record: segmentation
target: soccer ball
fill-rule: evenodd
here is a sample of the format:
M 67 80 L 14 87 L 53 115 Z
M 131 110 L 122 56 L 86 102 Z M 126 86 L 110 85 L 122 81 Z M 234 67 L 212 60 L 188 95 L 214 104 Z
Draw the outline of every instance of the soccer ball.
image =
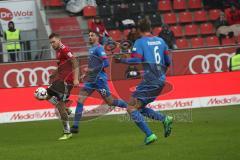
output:
M 48 96 L 47 91 L 45 88 L 41 87 L 40 87 L 38 88 L 37 88 L 34 94 L 35 97 L 39 100 L 45 100 L 47 97 Z

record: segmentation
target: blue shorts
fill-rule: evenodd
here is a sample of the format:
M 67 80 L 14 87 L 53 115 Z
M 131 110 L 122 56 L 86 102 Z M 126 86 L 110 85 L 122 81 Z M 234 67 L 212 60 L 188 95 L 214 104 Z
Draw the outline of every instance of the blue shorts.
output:
M 164 84 L 152 84 L 148 82 L 143 81 L 136 87 L 136 91 L 132 94 L 132 97 L 136 98 L 142 102 L 142 106 L 140 107 L 144 107 L 148 104 L 154 101 L 157 97 L 158 96 L 159 96 L 164 86 Z
M 102 97 L 107 97 L 111 95 L 107 81 L 107 79 L 105 78 L 97 78 L 97 80 L 93 82 L 85 82 L 84 85 L 83 90 L 84 90 L 90 94 L 96 90 L 96 91 L 100 93 Z

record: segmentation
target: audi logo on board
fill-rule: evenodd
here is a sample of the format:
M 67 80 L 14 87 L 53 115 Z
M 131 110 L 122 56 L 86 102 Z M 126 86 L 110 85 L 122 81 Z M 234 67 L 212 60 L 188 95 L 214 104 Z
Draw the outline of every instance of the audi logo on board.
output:
M 50 70 L 54 70 L 58 67 L 52 66 L 50 66 L 46 68 L 41 67 L 33 68 L 29 68 L 15 69 L 11 69 L 6 72 L 3 77 L 3 81 L 4 85 L 8 88 L 12 88 L 12 87 L 9 82 L 10 80 L 10 78 L 9 77 L 13 75 L 16 79 L 16 81 L 15 79 L 17 86 L 15 87 L 25 87 L 25 84 L 28 78 L 29 84 L 29 86 L 37 86 L 38 81 L 41 79 L 43 83 L 42 85 L 48 85 L 49 83 Z M 28 73 L 29 75 L 27 78 L 24 74 L 24 73 Z M 39 71 L 41 71 L 41 74 L 36 73 Z
M 197 69 L 195 68 L 199 68 L 199 66 L 193 64 L 197 61 L 199 61 L 201 62 L 201 66 L 200 67 L 202 70 L 201 74 L 202 73 L 210 73 L 210 69 L 214 69 L 215 72 L 222 72 L 223 70 L 224 63 L 228 65 L 226 66 L 229 66 L 230 58 L 235 54 L 233 53 L 231 54 L 227 53 L 223 53 L 218 55 L 214 54 L 210 54 L 203 56 L 205 55 L 197 55 L 191 58 L 189 62 L 189 69 L 192 74 L 198 74 L 201 73 L 196 71 Z M 223 57 L 227 58 L 227 61 L 223 61 L 222 59 Z M 210 59 L 213 59 L 213 61 L 210 61 Z M 215 68 L 211 68 L 211 66 L 213 67 Z

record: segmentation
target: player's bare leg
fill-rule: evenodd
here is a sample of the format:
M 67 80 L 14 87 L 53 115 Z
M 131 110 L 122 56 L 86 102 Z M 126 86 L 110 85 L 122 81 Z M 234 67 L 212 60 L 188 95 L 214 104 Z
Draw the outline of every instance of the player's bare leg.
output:
M 63 126 L 64 133 L 62 137 L 59 138 L 59 140 L 64 140 L 68 139 L 72 137 L 72 135 L 70 131 L 70 127 L 69 123 L 68 114 L 66 110 L 65 102 L 61 101 L 60 100 L 56 106 L 59 112 Z
M 102 97 L 106 103 L 110 106 L 116 107 L 115 106 L 122 108 L 127 108 L 127 103 L 120 99 L 114 99 L 111 95 L 107 96 L 109 97 L 103 96 Z M 110 109 L 112 109 L 111 107 Z

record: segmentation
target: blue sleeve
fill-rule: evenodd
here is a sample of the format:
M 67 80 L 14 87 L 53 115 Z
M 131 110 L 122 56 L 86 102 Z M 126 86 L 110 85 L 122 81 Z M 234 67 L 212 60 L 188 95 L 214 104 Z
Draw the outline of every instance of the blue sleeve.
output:
M 164 43 L 165 45 L 164 56 L 164 60 L 165 64 L 167 67 L 170 66 L 171 62 L 169 55 L 168 57 L 169 52 L 168 47 L 166 43 Z
M 128 63 L 126 64 L 131 63 L 140 63 L 143 61 L 139 58 L 123 58 L 125 59 L 121 59 L 121 63 Z
M 109 62 L 108 59 L 104 59 L 103 62 L 103 68 L 105 68 L 109 66 Z
M 104 68 L 109 66 L 109 62 L 106 54 L 103 47 L 98 47 L 97 50 L 97 56 L 101 58 L 103 61 L 103 66 L 102 67 Z
M 170 67 L 171 62 L 170 57 L 166 54 L 164 54 L 165 65 L 168 67 L 169 65 Z

